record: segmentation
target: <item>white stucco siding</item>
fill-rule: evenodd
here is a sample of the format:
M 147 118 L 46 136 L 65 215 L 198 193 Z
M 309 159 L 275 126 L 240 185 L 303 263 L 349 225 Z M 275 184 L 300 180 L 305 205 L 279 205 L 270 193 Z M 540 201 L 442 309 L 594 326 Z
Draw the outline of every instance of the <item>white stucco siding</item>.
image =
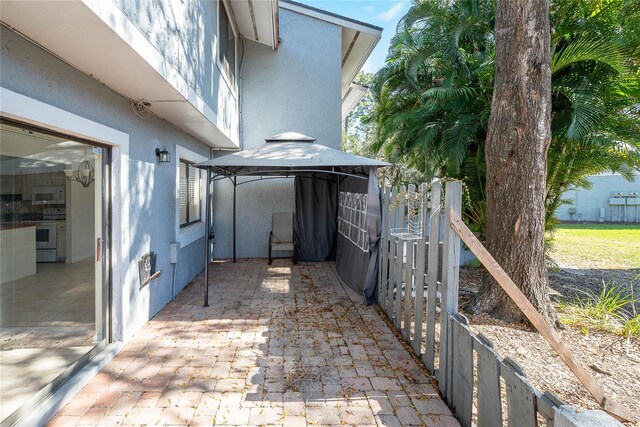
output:
M 264 143 L 264 138 L 286 131 L 294 131 L 317 138 L 317 143 L 340 149 L 341 142 L 341 28 L 342 27 L 280 8 L 280 32 L 281 42 L 276 52 L 267 47 L 248 41 L 242 76 L 243 93 L 242 112 L 242 138 L 243 148 L 250 148 Z
M 178 71 L 187 82 L 199 95 L 208 100 L 215 96 L 218 80 L 213 78 L 217 73 L 215 58 L 217 42 L 217 6 L 215 1 L 199 1 L 191 0 L 184 2 L 178 2 L 147 0 L 132 1 L 128 0 L 115 0 L 114 2 L 164 58 L 167 63 Z
M 245 58 L 241 76 L 242 101 L 241 106 L 241 142 L 244 148 L 251 148 L 265 143 L 264 138 L 286 131 L 295 131 L 317 138 L 316 142 L 337 149 L 341 149 L 341 27 L 334 24 L 280 8 L 280 43 L 277 50 L 252 42 L 247 42 Z M 280 179 L 246 184 L 238 186 L 237 257 L 266 257 L 268 253 L 268 237 L 271 226 L 272 212 L 291 212 L 295 211 L 293 184 L 293 179 Z M 215 240 L 214 256 L 218 258 L 232 257 L 232 185 L 225 179 L 215 186 L 214 195 L 215 210 L 214 214 Z
M 238 89 L 235 81 L 222 72 L 218 54 L 218 8 L 224 6 L 218 1 L 188 0 L 179 2 L 173 1 L 143 0 L 138 1 L 122 0 L 115 0 L 115 4 L 140 31 L 161 55 L 169 66 L 176 70 L 180 75 L 216 116 L 216 126 L 228 135 L 233 141 L 237 141 L 239 132 L 238 101 Z M 237 45 L 241 40 L 236 36 Z

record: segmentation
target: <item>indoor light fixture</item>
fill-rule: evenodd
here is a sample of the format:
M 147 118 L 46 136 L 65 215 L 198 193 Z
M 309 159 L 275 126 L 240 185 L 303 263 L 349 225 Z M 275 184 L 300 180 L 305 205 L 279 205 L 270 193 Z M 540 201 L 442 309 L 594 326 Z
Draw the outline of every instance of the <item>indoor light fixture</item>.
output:
M 170 154 L 164 146 L 162 150 L 160 148 L 156 148 L 155 152 L 159 162 L 162 163 L 170 163 Z
M 76 170 L 69 169 L 64 171 L 67 180 L 71 181 L 75 181 L 81 183 L 84 188 L 88 187 L 94 180 L 94 168 L 92 164 L 86 158 L 86 149 L 85 152 L 85 160 L 81 162 Z

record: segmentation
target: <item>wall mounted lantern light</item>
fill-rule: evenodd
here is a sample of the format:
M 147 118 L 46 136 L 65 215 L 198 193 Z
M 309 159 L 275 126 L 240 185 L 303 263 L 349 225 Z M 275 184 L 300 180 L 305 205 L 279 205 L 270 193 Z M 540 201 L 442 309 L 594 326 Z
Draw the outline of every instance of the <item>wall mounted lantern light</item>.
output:
M 160 148 L 156 148 L 155 152 L 159 162 L 162 163 L 170 163 L 170 154 L 164 146 L 162 150 Z

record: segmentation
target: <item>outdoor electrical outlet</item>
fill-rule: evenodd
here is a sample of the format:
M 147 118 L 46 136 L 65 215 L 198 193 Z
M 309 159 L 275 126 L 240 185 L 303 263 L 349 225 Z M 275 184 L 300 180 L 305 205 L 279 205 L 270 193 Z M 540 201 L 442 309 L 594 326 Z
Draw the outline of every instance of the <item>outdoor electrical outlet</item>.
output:
M 174 243 L 170 243 L 170 263 L 173 264 L 177 264 L 178 260 L 178 254 L 180 247 L 180 243 L 178 242 L 172 242 Z

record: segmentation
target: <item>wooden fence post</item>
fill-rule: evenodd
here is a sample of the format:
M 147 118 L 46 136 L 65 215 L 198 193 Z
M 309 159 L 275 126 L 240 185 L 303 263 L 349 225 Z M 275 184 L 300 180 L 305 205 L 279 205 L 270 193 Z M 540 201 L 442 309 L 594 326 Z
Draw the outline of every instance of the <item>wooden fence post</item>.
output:
M 431 186 L 431 209 L 429 209 L 429 249 L 427 275 L 427 345 L 424 361 L 431 376 L 435 374 L 435 356 L 436 334 L 436 304 L 438 297 L 438 261 L 440 257 L 440 203 L 442 199 L 442 184 L 438 181 Z
M 394 306 L 394 324 L 399 331 L 401 331 L 402 317 L 402 291 L 403 275 L 404 249 L 404 241 L 397 237 L 396 236 L 397 248 L 397 254 L 395 271 L 396 275 L 396 284 Z M 398 196 L 400 201 L 397 205 L 397 210 L 398 214 L 397 219 L 397 228 L 400 229 L 404 228 L 405 216 L 405 206 L 404 199 L 406 196 L 406 191 L 404 186 L 400 186 Z
M 453 354 L 451 340 L 451 333 L 448 314 L 456 314 L 458 309 L 460 246 L 460 239 L 451 227 L 448 212 L 452 210 L 460 215 L 461 211 L 461 181 L 448 181 L 445 186 L 445 221 L 447 225 L 444 232 L 442 285 L 440 345 L 440 366 L 439 384 L 441 392 L 449 404 L 451 404 L 453 391 L 452 382 L 452 358 Z
M 388 272 L 388 264 L 390 248 L 389 241 L 389 226 L 388 226 L 390 218 L 389 204 L 390 188 L 386 187 L 382 187 L 382 213 L 381 224 L 382 230 L 381 235 L 381 239 L 379 247 L 380 252 L 379 261 L 379 304 L 382 309 L 386 311 L 387 301 L 387 294 L 389 281 L 387 276 Z
M 395 283 L 395 256 L 397 252 L 397 238 L 389 233 L 389 262 L 388 269 L 389 267 L 388 279 L 387 300 L 386 313 L 389 320 L 393 320 L 394 283 Z M 397 223 L 397 206 L 392 211 L 391 207 L 391 203 L 396 203 L 397 193 L 397 188 L 393 187 L 391 190 L 391 196 L 389 210 L 389 217 L 388 228 L 394 227 Z
M 425 241 L 427 234 L 427 225 L 429 217 L 427 208 L 428 186 L 426 183 L 422 183 L 419 190 L 420 203 L 419 210 L 421 216 L 421 237 L 417 240 L 415 282 L 416 291 L 415 306 L 414 331 L 414 338 L 412 342 L 412 347 L 415 353 L 419 358 L 422 354 L 423 316 L 425 281 L 425 264 L 426 260 L 425 253 Z
M 416 196 L 414 184 L 409 184 L 407 191 L 407 228 L 408 240 L 406 240 L 405 287 L 404 285 L 403 316 L 404 319 L 402 333 L 406 341 L 410 342 L 411 336 L 412 292 L 413 288 L 414 248 L 414 240 L 411 239 L 410 232 L 413 212 L 410 211 L 415 203 L 412 202 Z
M 432 184 L 431 193 L 431 206 L 429 212 L 429 234 L 428 257 L 427 280 L 427 299 L 426 322 L 426 347 L 425 356 L 423 360 L 430 374 L 435 375 L 435 331 L 436 311 L 438 280 L 440 236 L 440 223 L 441 211 L 440 207 L 441 201 L 442 186 L 441 182 L 437 181 Z

